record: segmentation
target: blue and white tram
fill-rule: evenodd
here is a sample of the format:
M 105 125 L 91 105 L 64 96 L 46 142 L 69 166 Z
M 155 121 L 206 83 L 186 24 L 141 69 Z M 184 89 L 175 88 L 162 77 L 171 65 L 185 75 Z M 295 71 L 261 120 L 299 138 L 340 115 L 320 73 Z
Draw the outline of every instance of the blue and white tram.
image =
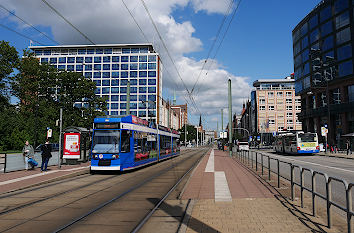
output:
M 109 117 L 95 118 L 92 140 L 91 153 L 91 162 L 90 171 L 108 170 L 121 171 L 132 169 L 175 156 L 180 155 L 179 132 L 160 126 L 157 128 L 151 125 L 146 121 L 135 116 L 130 115 L 119 117 Z

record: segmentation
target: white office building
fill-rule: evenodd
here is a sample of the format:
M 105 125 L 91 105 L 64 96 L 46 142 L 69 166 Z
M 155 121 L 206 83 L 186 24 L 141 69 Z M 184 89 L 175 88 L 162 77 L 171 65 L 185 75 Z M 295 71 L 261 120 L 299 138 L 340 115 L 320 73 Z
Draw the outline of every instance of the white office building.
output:
M 96 94 L 103 97 L 107 97 L 107 115 L 126 115 L 127 88 L 128 80 L 130 83 L 130 114 L 140 117 L 146 120 L 153 120 L 159 123 L 162 91 L 162 69 L 159 54 L 155 52 L 152 44 L 102 44 L 100 45 L 71 45 L 49 46 L 29 46 L 42 63 L 47 63 L 59 69 L 81 73 L 85 77 L 92 80 L 96 85 Z M 76 106 L 82 108 L 81 103 L 77 103 Z

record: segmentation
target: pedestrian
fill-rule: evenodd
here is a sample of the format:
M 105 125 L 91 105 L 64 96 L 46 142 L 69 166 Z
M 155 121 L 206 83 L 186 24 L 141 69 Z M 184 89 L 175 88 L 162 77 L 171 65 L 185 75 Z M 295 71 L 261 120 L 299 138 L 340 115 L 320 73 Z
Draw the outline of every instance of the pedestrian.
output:
M 46 171 L 47 171 L 47 167 L 49 160 L 52 156 L 51 152 L 52 150 L 52 148 L 50 144 L 49 145 L 49 140 L 47 139 L 45 144 L 43 145 L 41 149 L 42 151 L 42 157 L 41 172 Z
M 347 140 L 346 145 L 347 155 L 351 154 L 351 147 L 350 142 L 351 141 Z
M 32 145 L 30 145 L 28 139 L 25 143 L 25 144 L 22 151 L 25 163 L 25 169 L 28 170 L 28 163 L 29 165 L 28 161 L 29 159 L 33 159 L 34 157 L 34 150 Z M 31 162 L 30 166 L 31 164 L 31 169 L 34 169 L 34 166 Z

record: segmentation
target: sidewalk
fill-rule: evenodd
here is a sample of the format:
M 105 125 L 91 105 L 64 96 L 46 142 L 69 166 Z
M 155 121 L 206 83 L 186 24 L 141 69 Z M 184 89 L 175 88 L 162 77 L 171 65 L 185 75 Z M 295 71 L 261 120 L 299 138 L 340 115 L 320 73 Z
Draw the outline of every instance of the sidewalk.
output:
M 186 229 L 179 231 L 188 233 L 195 232 L 271 232 L 311 232 L 311 229 L 307 227 L 295 216 L 277 199 L 271 189 L 262 184 L 255 176 L 228 156 L 227 152 L 220 151 L 215 149 L 205 156 L 193 173 L 182 195 L 182 199 L 194 199 L 194 204 Z
M 87 163 L 83 163 L 76 165 L 62 165 L 60 170 L 57 166 L 52 166 L 48 167 L 48 172 L 41 172 L 39 167 L 37 167 L 33 170 L 27 170 L 17 171 L 6 173 L 0 173 L 0 194 L 24 188 L 33 186 L 37 184 L 48 182 L 62 178 L 76 175 L 88 173 L 89 171 L 89 162 L 85 162 Z
M 327 155 L 325 152 L 321 152 L 316 155 L 325 156 L 332 157 L 341 158 L 350 159 L 354 159 L 354 153 L 347 155 L 346 152 L 344 152 L 340 151 L 342 152 L 334 153 L 327 152 Z

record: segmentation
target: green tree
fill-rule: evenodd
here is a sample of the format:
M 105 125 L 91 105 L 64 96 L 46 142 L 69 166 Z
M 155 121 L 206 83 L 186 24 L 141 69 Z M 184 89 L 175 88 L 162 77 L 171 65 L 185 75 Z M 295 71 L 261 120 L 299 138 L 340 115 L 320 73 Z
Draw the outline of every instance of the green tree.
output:
M 14 69 L 18 67 L 19 57 L 18 53 L 14 47 L 9 44 L 9 42 L 4 41 L 0 41 L 0 111 L 2 111 L 4 107 L 8 104 L 8 97 L 7 84 L 9 80 L 9 76 L 13 73 Z
M 185 127 L 187 127 L 187 142 L 193 142 L 191 141 L 196 140 L 197 135 L 197 131 L 195 127 L 196 126 L 185 124 L 180 130 L 179 128 L 180 136 L 180 141 L 183 142 L 185 141 Z M 199 142 L 201 138 L 200 133 L 198 133 L 198 134 L 199 138 Z

